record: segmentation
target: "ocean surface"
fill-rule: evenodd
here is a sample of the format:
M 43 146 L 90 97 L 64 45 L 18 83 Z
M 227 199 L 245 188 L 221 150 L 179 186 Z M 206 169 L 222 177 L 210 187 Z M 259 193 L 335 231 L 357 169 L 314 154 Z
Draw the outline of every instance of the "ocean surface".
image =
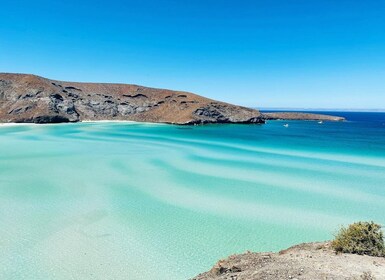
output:
M 270 121 L 264 125 L 214 125 L 187 127 L 157 124 L 108 122 L 49 125 L 0 125 L 0 279 L 34 280 L 47 279 L 186 279 L 209 269 L 221 258 L 248 250 L 261 251 L 280 250 L 297 243 L 331 239 L 339 227 L 359 220 L 372 220 L 385 225 L 385 113 L 327 112 L 347 117 L 347 122 Z

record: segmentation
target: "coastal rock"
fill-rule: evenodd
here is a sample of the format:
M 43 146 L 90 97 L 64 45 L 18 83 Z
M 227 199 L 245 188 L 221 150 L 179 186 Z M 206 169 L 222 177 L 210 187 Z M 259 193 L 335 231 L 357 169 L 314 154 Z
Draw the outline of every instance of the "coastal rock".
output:
M 122 120 L 146 122 L 156 122 L 178 124 L 232 123 L 265 123 L 259 111 L 252 109 L 212 100 L 192 93 L 150 88 L 135 85 L 119 84 L 83 83 L 56 81 L 33 75 L 19 74 L 8 74 L 2 73 L 0 77 L 0 122 L 25 122 L 44 123 L 77 122 L 87 120 Z
M 194 114 L 198 116 L 201 123 L 259 123 L 263 122 L 263 118 L 260 116 L 251 116 L 253 110 L 251 109 L 240 107 L 234 108 L 234 106 L 226 104 L 222 104 L 214 102 L 212 102 L 207 105 L 203 107 L 201 107 L 194 111 Z
M 267 120 L 303 120 L 322 121 L 343 121 L 346 119 L 342 117 L 341 117 L 323 114 L 306 113 L 292 112 L 273 112 L 269 113 L 264 113 L 262 114 L 264 119 Z
M 336 280 L 357 279 L 385 279 L 385 258 L 348 254 L 342 254 L 336 255 L 334 251 L 330 248 L 330 242 L 317 242 L 300 244 L 289 248 L 278 253 L 256 253 L 248 252 L 237 255 L 233 255 L 224 260 L 220 260 L 210 271 L 200 274 L 191 280 L 209 280 L 232 279 L 240 280 L 259 279 L 269 280 L 290 279 L 312 279 L 317 280 L 332 279 Z

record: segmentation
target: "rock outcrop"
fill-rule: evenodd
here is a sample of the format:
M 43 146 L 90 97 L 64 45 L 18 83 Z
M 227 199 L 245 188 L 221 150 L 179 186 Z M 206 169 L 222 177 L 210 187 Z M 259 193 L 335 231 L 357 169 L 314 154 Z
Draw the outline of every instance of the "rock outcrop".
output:
M 214 280 L 227 279 L 238 280 L 261 279 L 267 280 L 296 279 L 310 279 L 317 280 L 332 279 L 336 280 L 385 279 L 385 258 L 365 256 L 349 254 L 335 254 L 330 247 L 330 242 L 324 242 L 320 243 L 305 243 L 291 247 L 278 253 L 257 253 L 247 252 L 243 254 L 233 255 L 224 260 L 220 261 L 209 271 L 196 276 L 193 280 Z
M 0 122 L 60 123 L 65 122 L 74 122 L 96 120 L 124 120 L 146 122 L 155 122 L 180 124 L 231 123 L 264 123 L 262 116 L 258 110 L 229 104 L 209 99 L 192 93 L 150 88 L 136 85 L 118 84 L 86 83 L 65 82 L 52 80 L 33 75 L 19 74 L 5 74 L 0 74 Z
M 303 120 L 322 121 L 344 121 L 345 119 L 346 118 L 336 116 L 321 114 L 308 113 L 290 112 L 271 112 L 267 113 L 262 113 L 264 119 L 267 120 Z

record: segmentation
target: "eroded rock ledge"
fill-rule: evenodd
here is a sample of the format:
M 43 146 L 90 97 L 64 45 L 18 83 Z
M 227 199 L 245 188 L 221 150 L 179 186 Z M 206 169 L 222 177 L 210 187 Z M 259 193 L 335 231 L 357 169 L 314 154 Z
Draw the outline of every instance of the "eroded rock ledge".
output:
M 192 93 L 144 87 L 136 85 L 95 83 L 81 83 L 50 80 L 39 76 L 24 74 L 13 74 L 1 73 L 0 78 L 0 122 L 7 123 L 11 122 L 18 123 L 22 122 L 33 123 L 52 123 L 109 120 L 121 120 L 147 122 L 167 123 L 185 125 L 213 123 L 231 123 L 254 124 L 264 123 L 266 119 L 281 118 L 273 115 L 261 114 L 258 110 L 234 105 L 209 99 Z M 301 119 L 305 119 L 309 116 L 303 115 Z
M 269 280 L 292 279 L 315 279 L 354 280 L 385 279 L 385 258 L 355 255 L 351 254 L 342 254 L 336 255 L 330 247 L 330 242 L 320 242 L 318 243 L 305 243 L 291 247 L 278 253 L 267 252 L 265 253 L 257 253 L 247 252 L 243 254 L 233 255 L 224 260 L 220 261 L 209 271 L 196 276 L 193 280 L 217 280 L 222 279 L 241 280 L 260 279 Z

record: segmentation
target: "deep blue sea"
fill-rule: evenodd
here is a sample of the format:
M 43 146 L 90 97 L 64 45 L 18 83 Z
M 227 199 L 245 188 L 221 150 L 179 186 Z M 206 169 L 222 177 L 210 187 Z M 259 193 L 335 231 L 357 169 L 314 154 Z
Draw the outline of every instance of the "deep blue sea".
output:
M 47 125 L 0 125 L 0 279 L 186 279 L 209 269 L 221 258 L 248 250 L 261 251 L 280 250 L 297 243 L 331 239 L 340 226 L 360 220 L 372 220 L 385 225 L 385 113 L 324 112 L 346 117 L 347 122 L 271 121 L 264 125 L 211 125 L 187 127 L 160 124 L 107 122 Z

